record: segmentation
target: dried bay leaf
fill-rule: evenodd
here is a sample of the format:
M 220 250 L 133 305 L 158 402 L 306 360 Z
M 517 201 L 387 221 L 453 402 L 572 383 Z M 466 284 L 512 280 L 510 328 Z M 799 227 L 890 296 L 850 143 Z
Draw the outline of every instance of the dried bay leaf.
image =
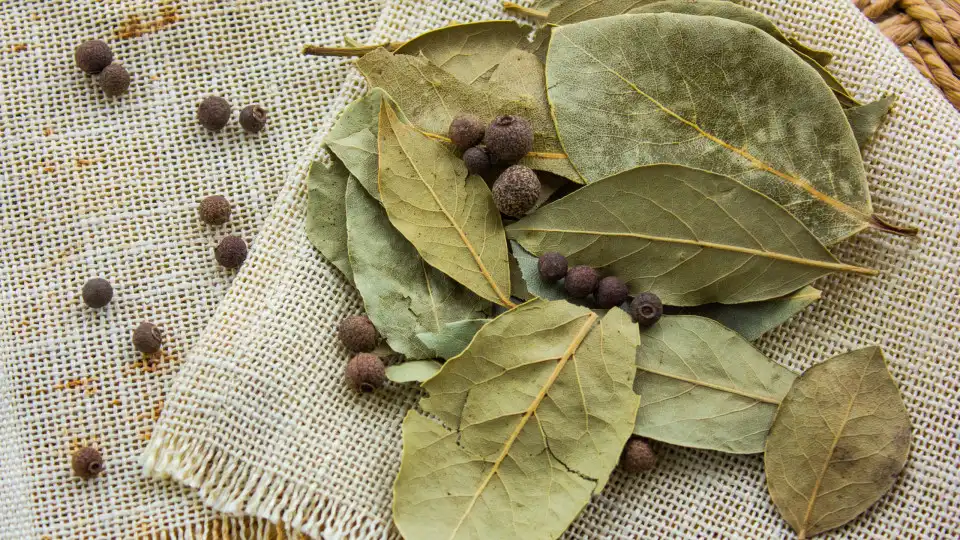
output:
M 700 306 L 677 308 L 666 307 L 667 312 L 672 314 L 695 315 L 715 320 L 744 337 L 747 341 L 754 341 L 766 333 L 779 326 L 821 298 L 821 291 L 811 286 L 807 286 L 786 296 L 760 302 L 736 304 L 707 304 Z
M 382 203 L 393 226 L 413 245 L 428 264 L 459 282 L 483 298 L 510 307 L 510 276 L 506 241 L 501 220 L 488 187 L 479 176 L 468 175 L 464 163 L 442 145 L 401 122 L 391 106 L 382 102 L 379 125 L 379 186 Z
M 664 317 L 655 325 L 641 332 L 641 344 L 637 351 L 638 374 L 634 384 L 635 391 L 643 396 L 634 431 L 638 435 L 678 445 L 740 454 L 763 453 L 765 439 L 780 402 L 787 393 L 796 375 L 763 355 L 740 336 L 711 319 L 682 315 Z
M 636 372 L 634 357 L 639 338 L 637 327 L 622 310 L 611 310 L 602 318 L 589 310 L 566 303 L 533 300 L 502 315 L 482 328 L 466 351 L 446 363 L 437 374 L 422 385 L 430 396 L 421 400 L 422 410 L 439 421 L 411 410 L 403 422 L 403 457 L 394 487 L 393 516 L 398 529 L 405 538 L 558 538 L 591 498 L 604 487 L 631 432 L 640 398 L 631 389 Z
M 375 88 L 345 107 L 335 124 L 325 138 L 324 142 L 346 167 L 360 182 L 370 195 L 379 200 L 377 184 L 378 154 L 377 144 L 378 120 L 383 91 Z
M 858 147 L 840 106 L 814 70 L 773 38 L 749 25 L 718 18 L 667 13 L 616 16 L 555 28 L 547 57 L 547 88 L 558 131 L 571 162 L 589 183 L 641 164 L 677 163 L 729 175 L 774 199 L 805 223 L 824 244 L 831 244 L 870 226 L 893 232 L 904 232 L 874 217 Z
M 425 345 L 435 352 L 437 356 L 446 359 L 456 356 L 466 349 L 475 335 L 484 324 L 488 323 L 490 319 L 468 319 L 452 322 L 448 322 L 435 331 L 418 333 L 417 337 Z
M 439 371 L 442 365 L 439 362 L 432 360 L 414 360 L 386 367 L 386 377 L 391 381 L 397 383 L 422 382 L 427 380 Z
M 859 147 L 862 151 L 874 135 L 894 102 L 894 96 L 886 96 L 877 100 L 867 104 L 844 110 L 848 121 L 853 131 Z
M 570 266 L 585 264 L 624 280 L 633 295 L 647 290 L 658 294 L 665 304 L 677 306 L 699 305 L 716 302 L 730 304 L 767 300 L 788 294 L 835 270 L 871 274 L 875 271 L 840 263 L 802 224 L 772 200 L 726 176 L 676 165 L 654 165 L 638 168 L 589 184 L 508 226 L 507 234 L 535 256 L 551 250 L 567 256 Z
M 863 512 L 889 490 L 906 461 L 912 438 L 910 419 L 897 386 L 890 374 L 879 348 L 870 347 L 838 356 L 811 368 L 799 377 L 781 404 L 767 440 L 764 460 L 768 489 L 777 508 L 802 539 L 842 526 Z
M 566 300 L 568 296 L 564 289 L 563 280 L 551 283 L 543 280 L 539 274 L 538 257 L 529 252 L 518 242 L 511 240 L 511 253 L 515 259 L 525 285 L 528 292 L 534 296 L 547 300 Z
M 306 180 L 308 196 L 305 229 L 308 238 L 327 260 L 337 267 L 347 280 L 353 284 L 353 274 L 348 256 L 345 205 L 345 195 L 349 174 L 343 164 L 334 159 L 329 166 L 317 161 L 312 164 Z
M 489 304 L 439 271 L 427 265 L 414 248 L 390 223 L 384 210 L 360 185 L 356 179 L 351 178 L 346 190 L 346 221 L 350 262 L 353 269 L 355 284 L 363 299 L 366 313 L 392 349 L 411 359 L 436 357 L 435 351 L 416 337 L 417 333 L 440 331 L 447 322 L 482 317 L 482 310 Z
M 511 114 L 522 116 L 530 121 L 534 129 L 534 150 L 520 162 L 535 169 L 548 171 L 578 182 L 583 182 L 570 164 L 560 145 L 553 122 L 545 102 L 540 96 L 518 94 L 492 82 L 478 81 L 472 84 L 465 83 L 423 58 L 406 55 L 398 55 L 379 49 L 360 58 L 356 64 L 370 84 L 386 91 L 397 106 L 418 129 L 434 139 L 448 141 L 446 136 L 451 120 L 459 114 L 471 114 L 489 122 L 498 115 Z M 529 78 L 543 77 L 542 65 L 537 72 L 524 74 Z

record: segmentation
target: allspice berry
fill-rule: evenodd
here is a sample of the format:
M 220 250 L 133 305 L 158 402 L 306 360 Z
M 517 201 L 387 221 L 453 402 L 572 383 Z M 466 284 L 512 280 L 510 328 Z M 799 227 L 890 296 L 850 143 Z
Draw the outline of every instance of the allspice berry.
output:
M 105 94 L 109 97 L 116 97 L 125 94 L 130 86 L 131 78 L 128 72 L 121 64 L 114 62 L 105 68 L 99 76 L 99 83 Z
M 531 124 L 525 119 L 519 116 L 507 115 L 497 117 L 487 128 L 483 138 L 483 142 L 494 161 L 498 163 L 509 163 L 516 162 L 532 150 L 533 146 L 534 133 Z
M 608 309 L 620 305 L 627 300 L 629 292 L 627 285 L 620 279 L 614 276 L 610 276 L 602 278 L 598 285 L 596 293 L 597 306 L 603 309 Z
M 659 297 L 655 294 L 651 292 L 643 292 L 634 297 L 630 305 L 630 314 L 634 320 L 642 327 L 648 327 L 653 325 L 660 319 L 663 314 L 663 305 Z
M 153 354 L 160 350 L 162 346 L 163 334 L 162 330 L 151 322 L 143 322 L 134 330 L 132 340 L 135 348 L 140 352 L 146 354 Z
M 86 479 L 90 479 L 95 477 L 102 473 L 104 469 L 104 464 L 101 453 L 96 449 L 92 447 L 83 447 L 75 452 L 71 458 L 71 465 L 74 472 L 77 476 Z
M 649 445 L 643 439 L 636 437 L 631 437 L 626 444 L 622 453 L 620 461 L 620 467 L 630 473 L 638 473 L 650 470 L 654 468 L 656 464 L 656 457 Z
M 599 281 L 599 273 L 591 267 L 583 265 L 572 267 L 567 273 L 564 284 L 566 292 L 572 297 L 577 298 L 584 298 L 594 292 L 598 285 Z
M 464 151 L 462 158 L 469 173 L 472 174 L 482 175 L 488 172 L 492 166 L 490 157 L 485 148 L 481 145 L 472 147 Z
M 452 142 L 459 150 L 464 151 L 479 144 L 484 139 L 485 127 L 482 121 L 473 115 L 459 115 L 452 120 L 448 130 L 448 135 Z
M 227 125 L 230 119 L 232 110 L 230 104 L 223 98 L 219 96 L 208 96 L 199 104 L 197 116 L 201 125 L 207 129 L 213 131 L 218 131 Z
M 516 218 L 522 217 L 535 206 L 540 195 L 541 185 L 534 171 L 524 165 L 515 165 L 504 170 L 494 183 L 492 189 L 492 193 L 495 204 L 500 212 L 508 216 Z
M 84 302 L 89 307 L 97 309 L 102 308 L 109 304 L 113 297 L 114 291 L 111 285 L 107 280 L 100 278 L 94 278 L 86 282 L 82 288 L 81 295 Z
M 93 39 L 84 42 L 75 48 L 75 61 L 77 66 L 86 73 L 93 75 L 98 74 L 113 62 L 113 55 L 111 49 L 104 41 Z
M 359 353 L 352 358 L 347 365 L 346 372 L 347 379 L 352 388 L 360 392 L 371 392 L 383 386 L 385 379 L 385 368 L 380 358 L 373 354 L 367 353 Z
M 229 235 L 224 237 L 215 249 L 215 258 L 220 265 L 228 269 L 237 269 L 245 262 L 248 252 L 247 244 L 244 240 L 236 236 Z
M 538 270 L 539 274 L 544 281 L 551 282 L 556 282 L 565 277 L 568 270 L 568 263 L 565 257 L 559 253 L 555 252 L 545 252 L 538 258 Z
M 378 336 L 376 328 L 368 317 L 361 315 L 355 315 L 344 318 L 338 325 L 338 336 L 345 347 L 355 352 L 370 352 L 376 348 L 378 340 Z
M 201 220 L 210 225 L 221 225 L 227 222 L 231 215 L 232 210 L 231 205 L 227 199 L 221 195 L 214 195 L 206 197 L 202 200 L 198 208 L 198 213 Z
M 267 118 L 267 113 L 265 109 L 258 104 L 254 104 L 246 106 L 242 109 L 239 115 L 239 122 L 242 128 L 247 132 L 253 134 L 260 132 L 265 126 Z

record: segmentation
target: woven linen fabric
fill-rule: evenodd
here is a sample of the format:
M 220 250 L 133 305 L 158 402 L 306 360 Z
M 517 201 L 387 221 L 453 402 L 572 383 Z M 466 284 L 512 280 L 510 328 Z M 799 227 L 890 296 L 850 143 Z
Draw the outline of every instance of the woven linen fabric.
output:
M 333 0 L 322 2 L 63 0 L 0 1 L 0 342 L 0 539 L 281 537 L 285 531 L 266 521 L 223 517 L 205 506 L 192 489 L 143 477 L 140 460 L 174 374 L 212 316 L 235 276 L 216 265 L 212 249 L 226 233 L 254 240 L 298 156 L 342 102 L 336 99 L 350 71 L 348 60 L 305 58 L 299 52 L 303 42 L 336 42 L 346 36 L 367 40 L 383 5 L 380 0 Z M 133 77 L 128 95 L 107 99 L 94 79 L 74 66 L 74 46 L 89 38 L 103 38 Z M 231 122 L 221 133 L 209 133 L 196 122 L 197 103 L 207 94 L 222 94 L 235 108 Z M 162 354 L 147 362 L 131 345 L 131 330 L 144 319 L 159 324 L 167 336 Z M 106 474 L 90 482 L 72 476 L 69 457 L 77 447 L 90 444 L 102 449 Z M 200 222 L 195 212 L 201 197 L 222 193 L 234 203 L 229 224 L 213 228 Z M 111 305 L 100 311 L 84 307 L 79 295 L 83 283 L 96 275 L 109 279 L 117 292 Z M 237 110 L 257 101 L 269 111 L 266 130 L 255 136 L 244 134 L 237 122 Z
M 343 368 L 348 356 L 334 337 L 335 322 L 363 308 L 356 294 L 310 245 L 304 234 L 306 164 L 321 151 L 312 145 L 302 157 L 298 174 L 290 177 L 260 235 L 251 260 L 240 273 L 212 322 L 180 371 L 145 455 L 145 471 L 193 487 L 208 505 L 222 511 L 280 521 L 316 537 L 385 538 L 398 536 L 390 521 L 391 485 L 401 458 L 400 426 L 405 410 L 416 402 L 417 389 L 393 385 L 373 395 L 357 395 L 343 383 Z M 960 451 L 958 445 L 960 290 L 960 218 L 957 152 L 958 114 L 888 41 L 846 0 L 756 0 L 749 2 L 803 41 L 836 54 L 833 70 L 857 96 L 867 101 L 889 93 L 897 96 L 893 111 L 866 152 L 865 160 L 876 209 L 890 220 L 919 226 L 921 234 L 913 239 L 867 232 L 837 248 L 842 260 L 879 269 L 879 277 L 837 276 L 822 280 L 823 301 L 760 341 L 763 351 L 790 368 L 801 370 L 842 352 L 872 344 L 882 345 L 910 412 L 916 437 L 906 467 L 891 492 L 851 524 L 825 536 L 839 538 L 960 538 Z M 761 456 L 739 456 L 655 444 L 660 465 L 644 476 L 617 473 L 568 530 L 571 538 L 721 537 L 740 538 L 780 538 L 793 536 L 766 494 Z M 388 0 L 371 43 L 404 38 L 446 23 L 500 16 L 496 0 L 468 2 Z M 363 91 L 356 74 L 338 102 L 343 104 Z

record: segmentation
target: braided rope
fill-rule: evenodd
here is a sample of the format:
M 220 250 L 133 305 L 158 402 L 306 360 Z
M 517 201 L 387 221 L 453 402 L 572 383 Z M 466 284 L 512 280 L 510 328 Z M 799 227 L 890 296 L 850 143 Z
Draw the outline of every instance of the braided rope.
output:
M 855 5 L 869 18 L 877 24 L 882 33 L 897 45 L 903 53 L 917 68 L 922 74 L 940 88 L 951 103 L 960 110 L 960 22 L 960 0 L 852 0 Z

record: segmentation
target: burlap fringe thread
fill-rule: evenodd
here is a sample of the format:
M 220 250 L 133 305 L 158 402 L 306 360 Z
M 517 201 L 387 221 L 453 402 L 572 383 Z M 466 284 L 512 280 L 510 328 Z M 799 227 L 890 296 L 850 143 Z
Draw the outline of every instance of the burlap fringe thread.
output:
M 315 537 L 396 537 L 395 528 L 384 534 L 384 516 L 366 515 L 316 494 L 316 486 L 309 488 L 295 485 L 280 476 L 262 471 L 197 441 L 189 441 L 176 434 L 155 433 L 144 456 L 144 469 L 151 477 L 172 478 L 189 487 L 196 489 L 207 506 L 225 515 L 222 519 L 181 530 L 167 531 L 155 538 L 197 539 L 210 540 L 220 539 L 295 540 L 306 538 L 303 533 Z
M 960 0 L 853 0 L 854 4 L 870 19 L 877 24 L 882 33 L 896 44 L 902 52 L 917 68 L 921 73 L 938 87 L 955 108 L 960 109 L 960 40 Z

